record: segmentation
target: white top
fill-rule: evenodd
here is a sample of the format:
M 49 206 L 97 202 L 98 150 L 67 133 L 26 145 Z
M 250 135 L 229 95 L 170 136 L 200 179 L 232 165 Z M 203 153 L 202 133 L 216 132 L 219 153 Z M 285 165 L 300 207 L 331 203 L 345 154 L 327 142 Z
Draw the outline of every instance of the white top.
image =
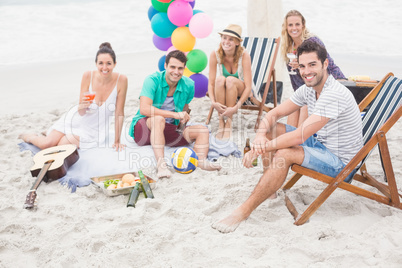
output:
M 242 63 L 242 57 L 246 49 L 245 50 L 244 48 L 243 53 L 240 57 L 238 63 L 238 70 L 237 68 L 238 75 L 240 80 L 244 82 L 244 77 Z M 218 54 L 218 53 L 217 49 L 215 52 L 217 60 L 217 76 L 223 76 L 222 63 L 220 62 L 220 58 Z
M 52 130 L 56 130 L 65 134 L 72 134 L 80 137 L 80 149 L 87 149 L 97 147 L 105 147 L 109 139 L 109 132 L 115 133 L 110 129 L 109 131 L 110 121 L 114 119 L 113 115 L 116 108 L 117 90 L 117 86 L 120 75 L 119 75 L 114 88 L 108 97 L 106 101 L 99 106 L 95 103 L 91 104 L 89 109 L 96 111 L 92 113 L 87 113 L 82 116 L 78 113 L 78 105 L 74 106 L 68 111 L 58 120 L 55 123 L 47 132 L 49 134 Z M 89 89 L 91 93 L 93 92 L 92 85 L 92 71 L 91 74 L 91 79 Z
M 290 100 L 299 106 L 307 105 L 309 116 L 313 114 L 325 117 L 330 119 L 328 123 L 321 129 L 317 133 L 317 138 L 327 149 L 340 158 L 343 163 L 347 164 L 363 146 L 362 131 L 362 124 L 360 112 L 352 93 L 344 86 L 337 81 L 330 75 L 325 83 L 322 91 L 318 99 L 316 99 L 316 91 L 312 88 L 304 85 L 297 89 L 291 97 Z

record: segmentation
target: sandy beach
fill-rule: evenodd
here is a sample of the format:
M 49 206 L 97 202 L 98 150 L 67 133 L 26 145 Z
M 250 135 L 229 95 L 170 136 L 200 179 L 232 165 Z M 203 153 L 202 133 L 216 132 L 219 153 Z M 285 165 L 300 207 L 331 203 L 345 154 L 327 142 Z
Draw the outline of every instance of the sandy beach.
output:
M 188 175 L 175 173 L 172 178 L 158 181 L 154 199 L 145 199 L 141 196 L 135 209 L 125 207 L 128 196 L 107 197 L 92 185 L 78 189 L 75 194 L 55 181 L 38 187 L 38 207 L 34 212 L 22 209 L 25 197 L 35 179 L 30 174 L 29 170 L 33 163 L 30 151 L 19 152 L 17 135 L 24 131 L 43 132 L 75 101 L 76 95 L 66 90 L 78 87 L 81 71 L 91 67 L 92 59 L 60 63 L 44 64 L 31 72 L 29 65 L 10 70 L 5 85 L 12 86 L 12 73 L 38 76 L 46 72 L 46 79 L 19 81 L 20 86 L 15 88 L 20 97 L 7 96 L 0 120 L 2 126 L 0 147 L 3 153 L 0 165 L 1 195 L 0 263 L 1 267 L 24 267 L 29 262 L 31 267 L 104 267 L 139 267 L 147 265 L 159 267 L 289 267 L 300 264 L 304 267 L 374 266 L 383 267 L 398 267 L 402 261 L 400 241 L 402 237 L 400 230 L 402 212 L 338 189 L 304 226 L 294 226 L 292 218 L 285 206 L 283 193 L 279 192 L 278 199 L 264 202 L 236 232 L 229 234 L 222 234 L 210 227 L 212 223 L 229 213 L 248 197 L 262 173 L 262 166 L 251 169 L 243 168 L 239 159 L 232 156 L 218 159 L 224 167 L 220 172 L 207 172 L 199 169 Z M 119 70 L 127 70 L 130 83 L 126 107 L 126 117 L 132 116 L 138 108 L 138 93 L 147 71 L 138 69 L 131 69 L 130 60 L 152 57 L 153 53 L 142 54 L 120 55 Z M 318 195 L 325 185 L 306 178 L 297 184 L 292 192 L 297 208 L 302 211 Z M 397 181 L 401 185 L 401 153 L 400 144 L 402 126 L 400 121 L 387 135 Z M 191 105 L 200 116 L 194 116 L 193 120 L 203 122 L 208 111 L 209 99 L 195 99 Z M 234 140 L 242 150 L 247 135 L 252 137 L 253 132 L 235 124 Z M 376 150 L 369 161 L 368 170 L 381 179 L 383 174 Z M 234 119 L 249 122 L 254 114 L 239 114 Z M 143 171 L 151 177 L 155 175 L 152 167 L 145 167 Z M 26 100 L 23 96 L 35 96 L 40 88 L 41 98 Z M 65 73 L 74 66 L 79 66 L 73 73 Z M 284 98 L 290 96 L 289 83 Z M 218 128 L 216 120 L 212 122 L 212 129 Z M 12 105 L 14 98 L 21 101 Z
M 95 68 L 93 57 L 77 59 L 22 63 L 14 65 L 0 66 L 2 99 L 0 109 L 0 148 L 2 152 L 0 160 L 0 267 L 236 267 L 402 267 L 402 253 L 401 211 L 338 189 L 331 196 L 303 226 L 296 226 L 285 205 L 283 192 L 279 191 L 277 199 L 264 201 L 234 233 L 223 234 L 212 228 L 211 224 L 230 213 L 248 197 L 262 174 L 262 165 L 251 169 L 242 168 L 241 159 L 232 156 L 219 158 L 218 162 L 224 167 L 219 171 L 209 172 L 198 169 L 189 174 L 174 173 L 172 178 L 157 181 L 154 191 L 155 199 L 146 199 L 141 195 L 135 208 L 126 208 L 128 195 L 109 197 L 92 185 L 80 188 L 74 193 L 58 182 L 42 183 L 38 190 L 38 204 L 34 211 L 23 209 L 25 198 L 35 179 L 29 171 L 33 164 L 31 151 L 20 152 L 18 135 L 23 132 L 44 132 L 64 113 L 77 103 L 82 72 Z M 138 109 L 138 98 L 144 78 L 155 70 L 161 51 L 151 50 L 118 54 L 116 71 L 127 75 L 129 83 L 125 110 L 126 122 L 129 122 Z M 332 55 L 346 75 L 367 75 L 379 80 L 390 71 L 398 77 L 402 79 L 402 55 L 364 54 L 347 53 L 338 48 Z M 290 195 L 299 211 L 304 211 L 327 185 L 304 177 L 292 189 Z M 388 144 L 399 191 L 402 192 L 402 122 L 398 121 L 387 135 Z M 254 138 L 252 127 L 256 113 L 243 111 L 234 116 L 234 134 L 233 140 L 242 152 L 247 137 Z M 192 122 L 204 123 L 211 102 L 205 97 L 192 100 Z M 378 150 L 374 150 L 367 164 L 368 171 L 381 182 L 383 175 Z M 286 76 L 282 100 L 288 99 L 292 92 L 289 80 Z M 140 168 L 150 177 L 155 177 L 154 166 L 147 165 Z M 212 120 L 211 126 L 213 135 L 218 127 L 218 120 Z M 208 53 L 212 47 L 205 46 Z

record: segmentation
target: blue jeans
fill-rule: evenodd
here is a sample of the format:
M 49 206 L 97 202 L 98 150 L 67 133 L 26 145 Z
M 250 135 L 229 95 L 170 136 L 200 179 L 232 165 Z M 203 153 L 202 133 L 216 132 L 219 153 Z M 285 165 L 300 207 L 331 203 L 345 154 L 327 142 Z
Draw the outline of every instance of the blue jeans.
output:
M 328 150 L 324 145 L 313 136 L 310 136 L 304 143 L 300 144 L 304 151 L 304 158 L 303 162 L 301 166 L 318 172 L 329 176 L 335 178 L 339 173 L 346 165 L 335 155 Z M 354 171 L 343 181 L 350 182 L 356 172 Z M 286 125 L 286 132 L 290 132 L 295 130 L 296 128 L 290 125 Z

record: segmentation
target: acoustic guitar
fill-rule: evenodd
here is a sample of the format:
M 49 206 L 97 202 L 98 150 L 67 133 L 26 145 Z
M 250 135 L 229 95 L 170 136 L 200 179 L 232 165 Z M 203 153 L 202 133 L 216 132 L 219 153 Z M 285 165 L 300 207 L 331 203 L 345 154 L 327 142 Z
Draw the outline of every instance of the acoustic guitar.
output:
M 76 162 L 79 158 L 77 146 L 72 144 L 67 144 L 53 147 L 45 149 L 37 153 L 33 158 L 34 164 L 30 170 L 32 176 L 37 178 L 32 187 L 26 198 L 23 208 L 28 209 L 33 209 L 35 201 L 37 195 L 36 191 L 42 181 L 49 182 L 56 180 L 66 175 L 68 168 Z

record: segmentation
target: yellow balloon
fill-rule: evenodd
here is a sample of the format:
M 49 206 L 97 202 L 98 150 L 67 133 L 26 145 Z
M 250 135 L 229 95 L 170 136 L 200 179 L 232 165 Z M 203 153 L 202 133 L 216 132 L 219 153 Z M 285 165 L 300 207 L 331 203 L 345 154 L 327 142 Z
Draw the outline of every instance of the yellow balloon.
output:
M 171 40 L 174 47 L 181 51 L 186 52 L 190 51 L 194 48 L 196 40 L 196 39 L 191 33 L 189 29 L 190 28 L 183 26 L 185 27 L 179 27 L 174 30 L 171 36 Z
M 195 73 L 191 71 L 186 67 L 183 74 L 184 76 L 189 77 L 193 74 Z

